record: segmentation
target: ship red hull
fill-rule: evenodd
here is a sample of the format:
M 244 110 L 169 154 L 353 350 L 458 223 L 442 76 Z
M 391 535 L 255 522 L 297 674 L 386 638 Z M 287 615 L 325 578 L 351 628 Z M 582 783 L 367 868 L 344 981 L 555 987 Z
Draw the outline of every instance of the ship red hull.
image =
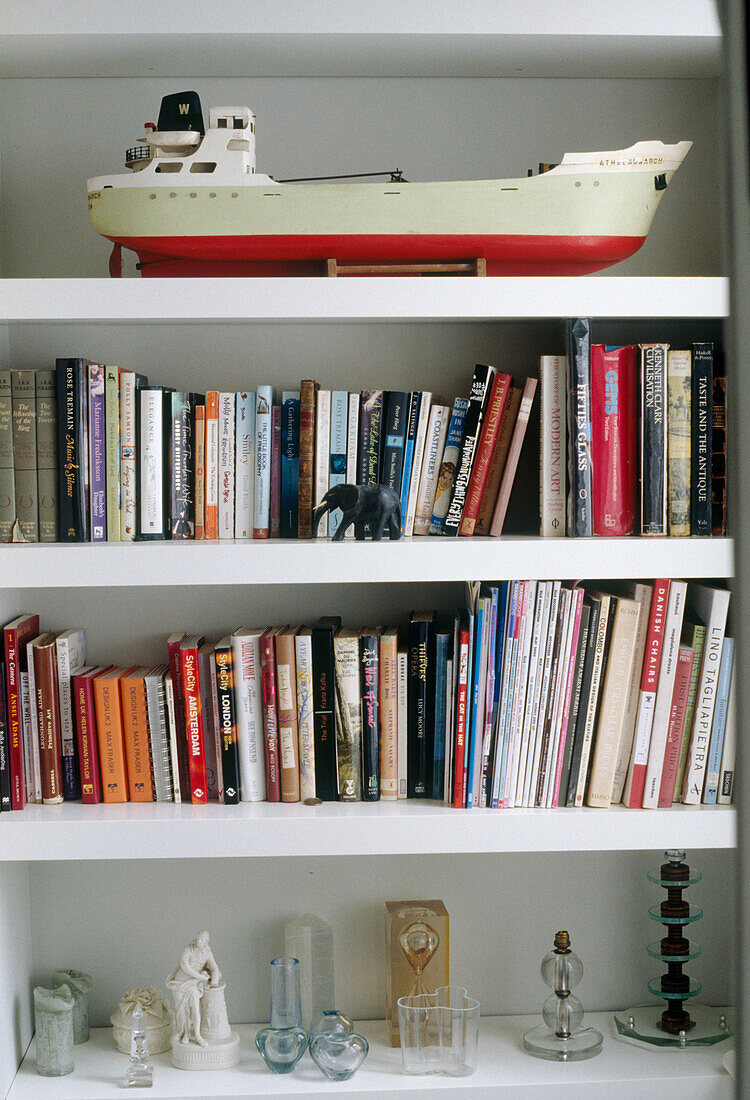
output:
M 320 276 L 323 262 L 330 257 L 340 264 L 403 264 L 469 262 L 484 257 L 488 275 L 571 275 L 591 273 L 621 261 L 640 249 L 646 237 L 624 236 L 450 235 L 352 235 L 164 237 L 122 237 L 109 238 L 138 253 L 142 277 L 209 276 Z

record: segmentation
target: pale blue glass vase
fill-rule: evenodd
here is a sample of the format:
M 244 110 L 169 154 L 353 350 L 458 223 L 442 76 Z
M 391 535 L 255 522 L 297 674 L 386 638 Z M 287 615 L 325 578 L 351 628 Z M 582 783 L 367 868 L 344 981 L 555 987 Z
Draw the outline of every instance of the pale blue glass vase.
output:
M 301 1025 L 301 1001 L 299 961 L 291 957 L 280 957 L 271 961 L 270 1027 L 258 1031 L 255 1038 L 256 1046 L 268 1067 L 275 1073 L 289 1073 L 294 1069 L 307 1047 L 309 1035 Z

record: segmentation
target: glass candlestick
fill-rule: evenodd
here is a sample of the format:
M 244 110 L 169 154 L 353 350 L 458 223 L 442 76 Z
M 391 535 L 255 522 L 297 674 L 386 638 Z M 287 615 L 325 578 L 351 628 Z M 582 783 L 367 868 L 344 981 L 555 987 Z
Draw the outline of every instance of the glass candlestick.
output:
M 52 975 L 53 985 L 58 987 L 64 984 L 69 987 L 74 997 L 73 1020 L 74 1044 L 78 1045 L 89 1040 L 89 1025 L 88 1002 L 89 994 L 92 984 L 91 976 L 83 972 L 69 969 L 67 970 L 55 970 Z
M 62 985 L 52 989 L 37 986 L 34 990 L 36 1066 L 38 1074 L 47 1077 L 56 1077 L 72 1073 L 74 1068 L 73 1051 L 73 1019 L 74 997 L 68 985 Z
M 524 1048 L 532 1055 L 550 1060 L 575 1061 L 593 1057 L 601 1051 L 603 1040 L 602 1034 L 595 1029 L 582 1027 L 584 1013 L 581 1001 L 570 991 L 582 980 L 583 966 L 580 959 L 570 950 L 570 938 L 567 931 L 560 931 L 555 935 L 554 948 L 544 958 L 541 965 L 541 974 L 545 983 L 553 989 L 553 994 L 545 1001 L 542 1012 L 544 1024 L 531 1030 L 524 1035 Z
M 132 1015 L 130 1060 L 123 1083 L 125 1087 L 147 1088 L 153 1086 L 153 1066 L 149 1057 L 148 1043 L 145 1027 L 145 1014 L 142 1006 L 139 1002 L 134 1009 Z

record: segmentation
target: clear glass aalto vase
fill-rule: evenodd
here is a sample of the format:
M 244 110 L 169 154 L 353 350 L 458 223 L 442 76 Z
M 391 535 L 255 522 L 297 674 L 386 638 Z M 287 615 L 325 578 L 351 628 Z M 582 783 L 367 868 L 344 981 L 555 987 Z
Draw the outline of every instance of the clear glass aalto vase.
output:
M 431 994 L 422 994 L 403 997 L 398 1000 L 399 1023 L 403 1072 L 407 1074 L 439 1074 L 451 1076 L 468 1076 L 476 1071 L 480 1006 L 476 999 L 469 997 L 465 988 L 456 986 L 442 986 Z

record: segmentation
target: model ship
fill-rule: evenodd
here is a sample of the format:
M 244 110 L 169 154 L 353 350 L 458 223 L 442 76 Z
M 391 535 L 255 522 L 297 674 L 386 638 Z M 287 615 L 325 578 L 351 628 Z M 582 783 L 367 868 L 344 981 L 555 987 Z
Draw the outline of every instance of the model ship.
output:
M 129 173 L 88 179 L 88 205 L 93 228 L 114 243 L 109 273 L 120 275 L 122 246 L 137 252 L 142 276 L 315 275 L 325 271 L 327 260 L 342 265 L 419 265 L 478 262 L 488 275 L 568 275 L 589 273 L 612 265 L 635 253 L 642 246 L 664 192 L 691 145 L 687 140 L 671 145 L 646 140 L 621 151 L 565 154 L 557 166 L 542 166 L 539 174 L 519 179 L 409 183 L 396 171 L 387 182 L 278 181 L 255 170 L 255 115 L 246 107 L 212 107 L 206 128 L 198 95 L 193 91 L 163 98 L 157 125 L 148 124 L 140 144 L 125 153 Z

